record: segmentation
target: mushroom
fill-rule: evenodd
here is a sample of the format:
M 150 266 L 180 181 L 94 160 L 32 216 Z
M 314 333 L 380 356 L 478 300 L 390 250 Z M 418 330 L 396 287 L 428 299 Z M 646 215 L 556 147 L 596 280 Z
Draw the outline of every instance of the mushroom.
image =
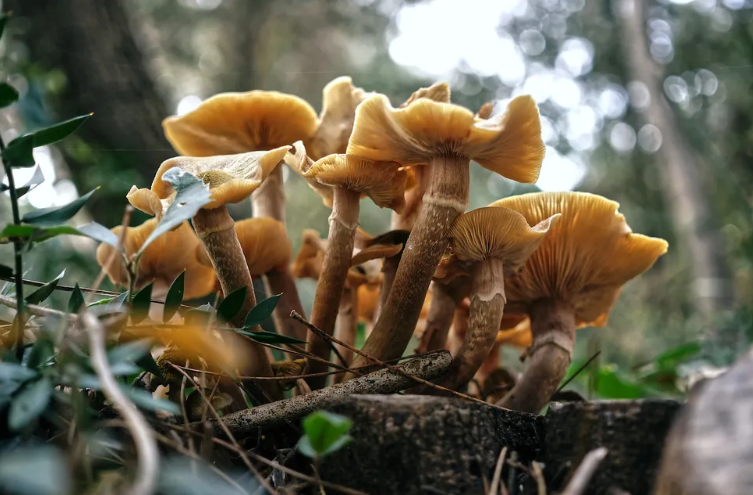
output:
M 423 198 L 423 207 L 409 238 L 386 305 L 363 349 L 365 353 L 381 360 L 398 358 L 405 349 L 414 330 L 432 275 L 448 243 L 448 235 L 454 221 L 467 208 L 469 189 L 469 165 L 471 159 L 488 169 L 514 180 L 531 183 L 537 179 L 544 153 L 538 110 L 532 98 L 525 96 L 512 99 L 506 112 L 488 120 L 476 121 L 470 110 L 447 103 L 440 103 L 424 98 L 416 100 L 403 109 L 392 109 L 385 97 L 378 95 L 363 102 L 357 109 L 355 127 L 348 146 L 348 153 L 371 160 L 394 160 L 405 166 L 428 164 L 428 186 Z M 353 366 L 366 365 L 366 359 L 358 357 Z
M 359 215 L 359 202 L 362 194 L 367 194 L 378 206 L 400 210 L 404 205 L 404 189 L 407 176 L 397 163 L 388 161 L 371 161 L 348 155 L 330 155 L 313 164 L 304 176 L 334 188 L 333 205 L 326 251 L 312 309 L 311 323 L 328 334 L 332 334 L 352 255 Z M 328 359 L 330 350 L 328 342 L 309 331 L 307 350 L 320 358 Z M 309 360 L 308 371 L 312 373 L 324 371 L 326 366 L 320 362 Z M 307 381 L 312 389 L 320 388 L 324 381 L 319 376 Z
M 163 162 L 157 172 L 151 188 L 160 199 L 174 199 L 174 187 L 162 178 L 165 172 L 176 167 L 193 175 L 209 185 L 212 201 L 200 209 L 193 218 L 193 225 L 212 263 L 224 294 L 228 294 L 243 287 L 247 288 L 246 297 L 241 309 L 229 323 L 238 328 L 243 327 L 246 315 L 256 303 L 251 277 L 233 223 L 225 204 L 242 201 L 255 191 L 273 169 L 280 163 L 290 147 L 286 146 L 271 151 L 253 152 L 231 155 L 200 158 L 192 157 L 176 157 Z M 245 376 L 273 376 L 264 348 L 249 341 L 250 364 L 244 371 Z M 261 382 L 260 387 L 274 400 L 282 398 L 281 390 L 271 382 Z
M 292 311 L 305 315 L 290 269 L 290 263 L 292 256 L 292 247 L 284 226 L 281 222 L 270 218 L 253 218 L 235 222 L 234 229 L 242 250 L 251 277 L 265 276 L 269 294 L 282 294 L 273 313 L 276 327 L 281 334 L 302 340 L 306 338 L 305 329 L 289 317 Z M 202 245 L 198 245 L 197 257 L 203 264 L 211 266 L 211 261 Z
M 195 255 L 195 248 L 200 246 L 200 242 L 187 222 L 183 222 L 176 229 L 156 238 L 145 250 L 139 262 L 135 289 L 139 289 L 153 281 L 152 295 L 158 297 L 166 294 L 171 284 L 185 270 L 184 289 L 184 299 L 191 299 L 201 297 L 212 292 L 214 285 L 214 273 L 211 268 L 201 264 Z M 102 242 L 97 249 L 96 256 L 97 261 L 113 283 L 125 287 L 129 286 L 128 274 L 122 258 L 114 254 L 116 248 Z M 159 223 L 156 219 L 151 219 L 136 227 L 126 227 L 124 242 L 125 253 L 129 258 L 135 255 Z M 110 230 L 120 238 L 123 227 L 118 226 Z
M 356 107 L 363 101 L 366 95 L 363 89 L 354 87 L 351 78 L 346 76 L 342 76 L 333 80 L 324 87 L 322 109 L 319 119 L 319 125 L 313 137 L 308 142 L 312 159 L 317 160 L 331 154 L 344 154 L 353 128 Z
M 421 166 L 416 166 L 407 168 L 409 175 L 409 184 L 406 188 L 405 198 L 406 206 L 402 213 L 393 212 L 391 216 L 391 230 L 412 230 L 421 209 L 423 197 L 427 189 L 429 176 L 425 167 Z M 425 98 L 438 102 L 446 103 L 450 103 L 450 88 L 448 84 L 444 82 L 438 82 L 427 88 L 422 88 L 413 93 L 399 108 L 404 108 L 418 99 Z
M 506 279 L 505 288 L 509 306 L 516 312 L 529 314 L 533 343 L 529 350 L 526 370 L 513 389 L 499 404 L 506 407 L 536 414 L 545 406 L 563 378 L 570 363 L 574 344 L 576 328 L 589 325 L 603 327 L 624 283 L 649 269 L 669 247 L 665 240 L 632 233 L 622 214 L 618 213 L 619 204 L 597 195 L 584 193 L 569 192 L 565 193 L 534 193 L 511 197 L 492 203 L 491 207 L 505 207 L 521 213 L 531 226 L 559 212 L 562 216 L 539 247 L 529 258 L 519 273 Z
M 392 230 L 366 241 L 365 244 L 367 251 L 358 254 L 362 256 L 367 252 L 376 250 L 382 254 L 377 258 L 384 258 L 382 266 L 382 278 L 377 309 L 377 314 L 381 311 L 389 293 L 398 267 L 401 259 L 403 248 L 411 232 L 403 230 Z
M 163 121 L 163 127 L 167 138 L 176 150 L 183 155 L 201 157 L 270 150 L 309 138 L 317 131 L 317 114 L 306 101 L 295 96 L 271 91 L 254 91 L 242 93 L 225 93 L 216 95 L 206 100 L 196 109 L 183 115 L 170 117 Z M 269 217 L 285 223 L 285 212 L 282 168 L 275 165 L 267 179 L 252 196 L 254 217 Z
M 560 214 L 554 214 L 530 228 L 523 215 L 513 210 L 499 207 L 486 207 L 472 211 L 460 216 L 454 224 L 449 235 L 453 259 L 471 274 L 470 309 L 468 329 L 448 371 L 433 382 L 442 386 L 455 390 L 465 385 L 476 373 L 492 349 L 499 329 L 505 302 L 505 278 L 515 273 L 544 240 L 551 226 L 557 223 Z

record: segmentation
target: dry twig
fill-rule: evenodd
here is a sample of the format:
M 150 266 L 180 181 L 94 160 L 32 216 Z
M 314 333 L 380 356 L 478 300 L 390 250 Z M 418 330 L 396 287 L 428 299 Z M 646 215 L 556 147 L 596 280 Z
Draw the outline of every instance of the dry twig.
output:
M 585 490 L 591 478 L 595 472 L 598 466 L 608 453 L 607 448 L 601 447 L 591 451 L 586 455 L 574 474 L 567 486 L 561 493 L 561 495 L 581 495 Z
M 502 470 L 507 452 L 507 447 L 503 447 L 500 452 L 495 469 L 491 485 L 488 492 L 488 495 L 498 495 L 500 485 Z

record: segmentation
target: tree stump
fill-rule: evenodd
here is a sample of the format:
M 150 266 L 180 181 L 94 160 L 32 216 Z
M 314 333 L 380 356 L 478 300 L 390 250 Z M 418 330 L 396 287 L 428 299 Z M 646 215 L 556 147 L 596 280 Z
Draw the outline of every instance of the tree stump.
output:
M 645 495 L 651 493 L 659 463 L 664 442 L 673 420 L 682 405 L 677 400 L 653 400 L 552 403 L 546 417 L 545 451 L 543 457 L 545 465 L 545 476 L 549 493 L 553 493 L 563 488 L 588 452 L 599 447 L 608 448 L 608 454 L 599 466 L 584 495 L 612 495 L 616 493 L 636 495 Z
M 518 452 L 520 462 L 528 463 L 538 456 L 543 435 L 543 418 L 525 413 L 514 412 L 449 398 L 424 396 L 396 395 L 388 396 L 363 395 L 351 397 L 346 403 L 334 406 L 330 410 L 353 419 L 352 440 L 348 447 L 328 457 L 322 462 L 321 475 L 322 479 L 365 491 L 372 495 L 408 495 L 434 493 L 459 495 L 484 493 L 484 480 L 490 481 L 501 449 L 506 446 L 509 452 Z
M 668 438 L 657 483 L 656 495 L 748 495 L 753 492 L 753 379 L 753 353 L 747 352 L 726 374 L 705 382 L 693 390 L 687 406 L 679 416 Z

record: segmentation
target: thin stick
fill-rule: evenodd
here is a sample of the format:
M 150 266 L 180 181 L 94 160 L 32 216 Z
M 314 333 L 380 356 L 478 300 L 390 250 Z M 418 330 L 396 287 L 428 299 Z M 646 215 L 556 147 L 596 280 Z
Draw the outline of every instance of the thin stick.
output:
M 585 490 L 589 482 L 596 470 L 598 466 L 608 453 L 607 449 L 603 447 L 592 450 L 586 455 L 574 474 L 567 486 L 561 493 L 561 495 L 581 495 Z
M 100 382 L 102 390 L 112 402 L 116 410 L 122 415 L 128 429 L 133 437 L 136 448 L 138 464 L 136 477 L 128 493 L 132 495 L 150 495 L 155 492 L 159 465 L 159 455 L 153 432 L 143 416 L 132 402 L 125 395 L 116 381 L 109 367 L 105 345 L 105 332 L 100 322 L 92 313 L 84 311 L 82 315 L 82 320 L 89 337 L 91 360 L 92 365 Z
M 215 427 L 218 423 L 222 430 L 233 443 L 237 445 L 237 442 L 231 432 L 225 424 L 222 417 L 220 417 L 216 410 L 204 393 L 202 388 L 184 371 L 179 367 L 171 363 L 169 363 L 172 367 L 182 374 L 193 383 L 194 387 L 199 391 L 202 399 L 215 418 Z M 243 451 L 239 449 L 240 456 L 244 463 L 256 477 L 260 483 L 270 494 L 279 495 L 279 493 L 271 487 L 267 481 L 258 471 L 253 465 Z
M 537 495 L 547 495 L 546 485 L 542 469 L 540 463 L 534 461 L 531 465 L 531 474 L 535 481 L 537 486 Z
M 313 332 L 320 336 L 346 348 L 372 362 L 377 365 L 384 367 L 390 370 L 414 381 L 451 394 L 469 401 L 478 403 L 490 407 L 508 410 L 507 408 L 491 404 L 470 396 L 444 387 L 418 377 L 407 374 L 399 368 L 377 359 L 348 344 L 341 341 L 327 334 L 310 323 L 293 310 L 291 317 L 308 327 Z
M 496 465 L 491 485 L 488 492 L 488 495 L 499 495 L 499 489 L 501 478 L 502 470 L 507 452 L 507 447 L 503 447 L 500 452 Z
M 565 380 L 561 386 L 555 391 L 555 394 L 561 391 L 569 384 L 598 357 L 601 353 L 601 351 L 598 351 L 592 356 L 580 367 L 569 377 Z
M 412 384 L 416 375 L 432 379 L 445 373 L 451 362 L 451 355 L 446 351 L 430 356 L 412 360 L 397 367 L 401 371 L 382 370 L 336 385 L 280 401 L 233 413 L 223 416 L 220 426 L 215 425 L 215 433 L 220 436 L 226 428 L 241 435 L 248 435 L 257 428 L 277 425 L 286 421 L 295 420 L 319 409 L 338 403 L 355 394 L 386 394 L 395 393 L 406 388 Z
M 78 321 L 78 315 L 77 315 L 35 305 L 24 304 L 24 309 L 29 313 L 36 316 L 54 316 L 63 318 L 67 318 L 72 321 Z M 18 299 L 0 295 L 0 304 L 14 309 L 18 309 Z

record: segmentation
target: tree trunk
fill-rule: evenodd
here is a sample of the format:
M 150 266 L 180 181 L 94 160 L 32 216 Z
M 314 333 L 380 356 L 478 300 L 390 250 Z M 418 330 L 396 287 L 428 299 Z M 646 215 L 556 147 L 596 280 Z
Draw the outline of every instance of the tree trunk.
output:
M 662 93 L 662 70 L 650 58 L 646 40 L 645 23 L 645 0 L 621 0 L 623 41 L 630 77 L 646 86 L 650 95 L 650 106 L 640 114 L 645 123 L 655 125 L 662 134 L 662 144 L 658 152 L 661 179 L 668 196 L 669 204 L 680 243 L 688 252 L 693 280 L 694 298 L 701 313 L 706 319 L 706 326 L 711 329 L 712 316 L 719 311 L 730 308 L 734 302 L 734 284 L 724 257 L 724 247 L 709 191 L 704 182 L 705 166 L 698 155 L 689 145 L 680 130 L 673 112 Z M 720 338 L 709 330 L 707 337 L 712 341 Z

